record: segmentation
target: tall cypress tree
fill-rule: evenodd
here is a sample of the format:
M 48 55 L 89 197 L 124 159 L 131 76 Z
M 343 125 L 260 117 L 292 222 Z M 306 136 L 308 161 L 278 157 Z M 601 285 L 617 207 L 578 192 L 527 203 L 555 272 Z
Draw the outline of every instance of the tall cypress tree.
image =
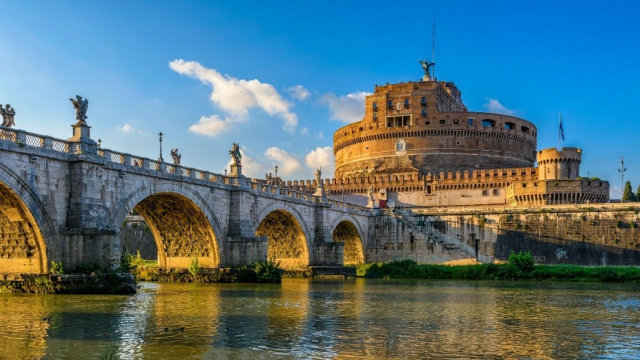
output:
M 636 201 L 636 197 L 632 190 L 631 186 L 630 181 L 626 181 L 622 196 L 622 201 Z

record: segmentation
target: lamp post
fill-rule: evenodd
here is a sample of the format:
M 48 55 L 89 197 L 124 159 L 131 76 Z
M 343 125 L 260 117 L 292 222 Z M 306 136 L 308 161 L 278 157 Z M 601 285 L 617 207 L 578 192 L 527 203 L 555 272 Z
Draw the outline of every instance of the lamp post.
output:
M 163 136 L 162 132 L 159 132 L 158 137 L 159 135 L 159 147 L 160 151 L 159 153 L 160 155 L 158 161 L 160 162 L 164 162 L 164 160 L 162 156 L 162 136 Z
M 280 185 L 279 184 L 277 172 L 278 171 L 278 167 L 276 164 L 275 169 L 275 177 L 274 181 L 276 186 Z
M 623 202 L 624 184 L 624 173 L 626 170 L 626 168 L 624 168 L 624 160 L 622 155 L 621 160 L 620 169 L 618 169 L 621 175 L 621 197 L 620 201 L 621 203 Z

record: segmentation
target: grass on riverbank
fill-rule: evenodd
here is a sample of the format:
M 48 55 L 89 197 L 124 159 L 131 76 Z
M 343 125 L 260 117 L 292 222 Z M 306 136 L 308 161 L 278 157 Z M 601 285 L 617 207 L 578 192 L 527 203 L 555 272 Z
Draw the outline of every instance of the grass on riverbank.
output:
M 357 266 L 357 275 L 362 277 L 373 278 L 441 279 L 480 280 L 525 280 L 558 281 L 614 282 L 640 282 L 640 268 L 630 267 L 585 267 L 569 265 L 532 265 L 529 270 L 522 270 L 513 263 L 497 264 L 487 264 L 456 266 L 423 264 L 419 265 L 410 260 L 405 260 L 388 263 L 380 263 L 362 264 Z

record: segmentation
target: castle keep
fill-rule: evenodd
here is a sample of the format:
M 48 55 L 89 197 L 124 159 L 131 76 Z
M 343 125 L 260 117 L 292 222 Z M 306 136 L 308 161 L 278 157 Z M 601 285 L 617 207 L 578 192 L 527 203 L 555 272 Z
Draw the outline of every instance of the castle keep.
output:
M 375 86 L 374 93 L 366 98 L 363 120 L 340 128 L 334 134 L 335 178 L 325 181 L 325 186 L 333 197 L 346 197 L 350 201 L 366 203 L 366 196 L 371 186 L 376 202 L 383 207 L 387 204 L 418 207 L 498 205 L 524 206 L 575 203 L 599 203 L 608 201 L 609 185 L 607 181 L 585 179 L 578 175 L 583 150 L 578 148 L 548 149 L 537 151 L 537 128 L 533 123 L 517 117 L 500 114 L 468 111 L 463 103 L 460 90 L 451 82 L 432 80 L 426 71 L 422 81 Z M 301 187 L 306 183 L 291 182 L 287 185 Z

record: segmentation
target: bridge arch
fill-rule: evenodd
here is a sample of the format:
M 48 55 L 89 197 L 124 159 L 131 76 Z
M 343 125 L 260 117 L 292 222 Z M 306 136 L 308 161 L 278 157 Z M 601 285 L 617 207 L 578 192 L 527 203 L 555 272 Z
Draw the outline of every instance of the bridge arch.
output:
M 345 214 L 336 220 L 331 227 L 332 231 L 332 239 L 336 242 L 344 242 L 344 254 L 343 261 L 344 265 L 354 265 L 364 263 L 365 261 L 363 234 L 358 221 L 352 216 Z
M 130 196 L 123 200 L 110 217 L 109 227 L 118 231 L 130 211 L 134 210 L 144 218 L 155 240 L 158 251 L 158 259 L 160 267 L 169 268 L 186 268 L 194 258 L 198 259 L 200 267 L 218 267 L 221 262 L 223 249 L 220 238 L 221 231 L 213 210 L 199 193 L 186 186 L 172 182 L 159 182 L 152 185 L 136 189 Z
M 276 203 L 268 206 L 259 211 L 256 217 L 255 236 L 264 236 L 268 237 L 267 253 L 267 259 L 278 261 L 280 267 L 288 270 L 292 270 L 304 268 L 310 265 L 311 259 L 309 250 L 311 247 L 311 238 L 308 227 L 300 213 L 290 205 L 282 203 Z
M 48 273 L 48 258 L 52 258 L 62 260 L 61 248 L 58 239 L 58 235 L 47 210 L 35 191 L 17 174 L 4 165 L 0 163 L 0 273 Z

